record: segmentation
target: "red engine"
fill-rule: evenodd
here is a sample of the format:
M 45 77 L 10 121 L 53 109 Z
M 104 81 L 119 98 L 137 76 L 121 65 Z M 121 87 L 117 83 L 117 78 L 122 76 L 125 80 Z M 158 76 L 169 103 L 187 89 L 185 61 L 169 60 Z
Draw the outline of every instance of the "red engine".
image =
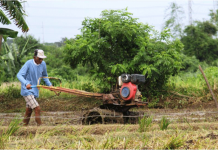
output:
M 135 100 L 137 91 L 138 91 L 138 86 L 136 86 L 140 83 L 146 82 L 145 81 L 145 77 L 144 75 L 136 74 L 128 75 L 130 74 L 122 74 L 121 77 L 122 82 L 122 86 L 120 90 L 120 94 L 123 100 L 129 101 L 130 100 Z
M 137 90 L 137 86 L 134 84 L 130 82 L 126 83 L 123 83 L 122 88 L 121 86 L 120 94 L 122 98 L 122 99 L 127 100 L 134 100 L 135 98 L 135 97 Z

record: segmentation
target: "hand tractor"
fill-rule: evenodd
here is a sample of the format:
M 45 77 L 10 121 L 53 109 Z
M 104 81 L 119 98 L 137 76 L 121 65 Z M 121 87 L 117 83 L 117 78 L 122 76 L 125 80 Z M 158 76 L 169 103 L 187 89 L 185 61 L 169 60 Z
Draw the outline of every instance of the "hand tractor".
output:
M 82 123 L 85 124 L 93 124 L 100 123 L 104 124 L 109 123 L 136 123 L 138 120 L 139 116 L 141 116 L 144 114 L 139 114 L 139 112 L 134 112 L 128 111 L 132 108 L 140 106 L 144 106 L 147 105 L 147 102 L 142 102 L 141 99 L 141 93 L 138 88 L 138 85 L 145 82 L 145 77 L 144 75 L 136 74 L 122 74 L 122 75 L 118 77 L 118 83 L 120 87 L 118 91 L 114 91 L 108 94 L 98 93 L 87 92 L 85 91 L 74 89 L 62 88 L 60 83 L 60 87 L 52 87 L 41 85 L 40 86 L 40 82 L 41 78 L 45 78 L 56 79 L 58 78 L 48 77 L 43 77 L 39 78 L 38 83 L 38 85 L 32 86 L 30 87 L 35 88 L 41 88 L 48 89 L 55 92 L 57 96 L 58 94 L 59 96 L 60 92 L 70 93 L 74 95 L 80 96 L 91 97 L 99 99 L 100 99 L 104 102 L 100 106 L 87 111 L 83 114 L 83 118 Z M 60 82 L 61 84 L 61 80 L 59 78 Z

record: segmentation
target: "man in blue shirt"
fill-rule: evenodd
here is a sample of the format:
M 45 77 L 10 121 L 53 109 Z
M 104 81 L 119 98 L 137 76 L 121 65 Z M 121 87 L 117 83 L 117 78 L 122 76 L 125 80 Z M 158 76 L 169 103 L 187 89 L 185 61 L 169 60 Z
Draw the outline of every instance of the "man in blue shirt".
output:
M 39 96 L 39 92 L 38 88 L 31 88 L 31 85 L 37 85 L 38 79 L 41 77 L 48 77 L 46 66 L 46 63 L 42 60 L 46 57 L 43 50 L 38 49 L 36 50 L 35 50 L 33 59 L 27 61 L 20 70 L 17 75 L 17 77 L 21 83 L 21 94 L 24 98 L 26 102 L 26 111 L 25 116 L 23 122 L 25 126 L 27 126 L 30 120 L 31 115 L 33 109 L 35 112 L 35 120 L 38 126 L 39 126 L 42 124 L 40 116 L 40 107 L 38 103 L 35 98 L 38 98 Z M 43 78 L 44 81 L 47 86 L 52 86 L 52 85 L 48 78 Z

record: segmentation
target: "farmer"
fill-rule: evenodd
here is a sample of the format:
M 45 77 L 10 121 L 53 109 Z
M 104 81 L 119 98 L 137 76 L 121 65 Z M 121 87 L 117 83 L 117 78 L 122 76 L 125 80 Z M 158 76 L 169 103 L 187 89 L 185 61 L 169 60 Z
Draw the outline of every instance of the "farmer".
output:
M 26 126 L 27 126 L 30 120 L 31 115 L 33 109 L 35 112 L 35 120 L 37 124 L 37 126 L 40 126 L 42 124 L 40 116 L 40 107 L 37 101 L 36 100 L 39 96 L 39 92 L 38 88 L 31 88 L 31 85 L 37 85 L 38 79 L 41 77 L 45 77 L 49 76 L 47 74 L 46 63 L 42 60 L 47 57 L 44 55 L 44 51 L 39 49 L 36 49 L 34 53 L 34 55 L 33 59 L 27 61 L 20 70 L 17 75 L 17 77 L 21 83 L 21 94 L 24 98 L 26 102 L 26 110 L 23 122 L 25 127 Z M 52 86 L 52 85 L 48 78 L 43 78 L 44 81 L 47 86 Z

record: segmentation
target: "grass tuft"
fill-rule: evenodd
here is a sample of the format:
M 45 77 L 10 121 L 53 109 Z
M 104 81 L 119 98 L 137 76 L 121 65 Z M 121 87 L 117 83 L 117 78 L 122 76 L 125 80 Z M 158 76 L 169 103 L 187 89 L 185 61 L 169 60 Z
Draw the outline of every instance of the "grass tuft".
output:
M 143 118 L 139 119 L 138 124 L 139 122 L 139 132 L 144 132 L 148 130 L 151 125 L 153 118 L 151 117 L 143 116 Z
M 161 120 L 159 125 L 161 130 L 166 130 L 169 124 L 170 124 L 170 120 L 168 119 L 164 116 L 163 116 Z
M 169 140 L 167 144 L 165 145 L 163 149 L 177 149 L 181 147 L 182 145 L 183 147 L 184 141 L 181 136 L 172 136 Z
M 20 128 L 19 124 L 20 124 L 22 120 L 17 118 L 14 118 L 10 123 L 7 130 L 2 132 L 2 134 L 0 136 L 0 149 L 5 149 L 6 144 L 8 141 L 11 135 L 12 135 Z

